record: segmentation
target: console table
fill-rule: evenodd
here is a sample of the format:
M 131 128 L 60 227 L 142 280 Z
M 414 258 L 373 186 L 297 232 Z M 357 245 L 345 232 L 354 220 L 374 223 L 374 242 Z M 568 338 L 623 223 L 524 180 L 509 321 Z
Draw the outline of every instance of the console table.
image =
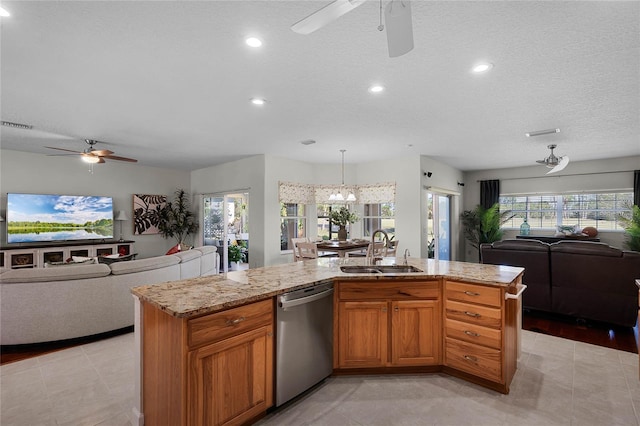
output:
M 516 238 L 519 239 L 523 239 L 536 240 L 547 243 L 553 243 L 561 241 L 583 241 L 600 242 L 600 238 L 590 237 L 556 237 L 542 236 L 526 235 L 528 236 L 521 235 L 517 235 Z
M 5 246 L 0 248 L 0 267 L 8 267 L 12 269 L 27 268 L 36 268 L 43 267 L 47 263 L 62 262 L 74 256 L 87 257 L 95 257 L 119 253 L 124 256 L 133 254 L 134 241 L 129 240 L 123 241 L 115 241 L 93 243 L 88 241 L 82 244 L 74 243 L 59 243 L 56 245 L 18 245 L 14 247 Z

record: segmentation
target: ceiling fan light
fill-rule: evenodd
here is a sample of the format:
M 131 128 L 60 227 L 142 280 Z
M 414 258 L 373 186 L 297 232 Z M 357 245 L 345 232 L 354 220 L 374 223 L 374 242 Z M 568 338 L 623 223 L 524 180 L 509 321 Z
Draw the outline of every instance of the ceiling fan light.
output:
M 11 16 L 9 12 L 5 9 L 1 7 L 0 8 L 0 17 L 7 17 Z
M 88 154 L 82 154 L 81 157 L 84 162 L 93 164 L 98 163 L 100 162 L 100 158 L 96 156 Z

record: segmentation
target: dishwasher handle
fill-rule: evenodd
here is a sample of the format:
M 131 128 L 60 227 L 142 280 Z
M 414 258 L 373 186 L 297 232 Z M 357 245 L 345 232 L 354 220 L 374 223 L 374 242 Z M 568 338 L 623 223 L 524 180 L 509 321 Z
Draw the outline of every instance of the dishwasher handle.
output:
M 325 291 L 309 296 L 291 300 L 283 300 L 283 297 L 280 297 L 279 303 L 279 307 L 286 311 L 288 307 L 289 308 L 294 307 L 300 305 L 309 303 L 326 297 L 334 293 L 332 288 Z

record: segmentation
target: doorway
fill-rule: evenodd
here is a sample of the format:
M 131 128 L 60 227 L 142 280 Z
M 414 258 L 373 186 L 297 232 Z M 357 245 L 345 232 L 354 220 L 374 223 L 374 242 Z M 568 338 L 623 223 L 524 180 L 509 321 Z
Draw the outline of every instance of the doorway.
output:
M 219 272 L 226 272 L 230 270 L 243 270 L 249 268 L 249 193 L 244 191 L 216 194 L 203 195 L 203 237 L 204 245 L 216 245 L 220 258 Z
M 427 231 L 428 257 L 437 260 L 451 260 L 451 195 L 432 192 L 427 192 Z

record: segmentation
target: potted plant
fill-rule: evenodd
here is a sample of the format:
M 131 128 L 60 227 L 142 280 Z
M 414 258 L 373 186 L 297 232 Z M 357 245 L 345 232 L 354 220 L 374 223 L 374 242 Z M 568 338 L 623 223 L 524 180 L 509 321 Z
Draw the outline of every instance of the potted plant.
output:
M 159 232 L 166 238 L 175 238 L 181 250 L 186 246 L 185 241 L 186 237 L 196 232 L 198 228 L 195 214 L 190 209 L 190 204 L 188 194 L 182 189 L 175 191 L 175 199 L 161 207 L 157 208 L 159 217 L 158 226 Z
M 228 245 L 228 260 L 232 270 L 238 270 L 238 262 L 244 262 L 245 256 L 240 246 L 235 244 Z
M 514 216 L 509 210 L 502 212 L 499 209 L 499 202 L 487 209 L 481 205 L 477 205 L 473 210 L 463 212 L 460 216 L 464 228 L 463 232 L 465 237 L 478 251 L 480 260 L 480 245 L 483 243 L 490 243 L 501 240 L 503 236 L 502 225 Z
M 339 226 L 338 236 L 338 240 L 343 241 L 347 239 L 346 225 L 353 223 L 359 220 L 359 218 L 354 212 L 350 212 L 348 208 L 343 206 L 338 210 L 332 210 L 329 215 L 330 221 L 334 224 Z
M 640 207 L 636 205 L 632 205 L 630 215 L 619 215 L 618 220 L 622 225 L 625 230 L 627 238 L 624 245 L 630 250 L 640 252 Z

